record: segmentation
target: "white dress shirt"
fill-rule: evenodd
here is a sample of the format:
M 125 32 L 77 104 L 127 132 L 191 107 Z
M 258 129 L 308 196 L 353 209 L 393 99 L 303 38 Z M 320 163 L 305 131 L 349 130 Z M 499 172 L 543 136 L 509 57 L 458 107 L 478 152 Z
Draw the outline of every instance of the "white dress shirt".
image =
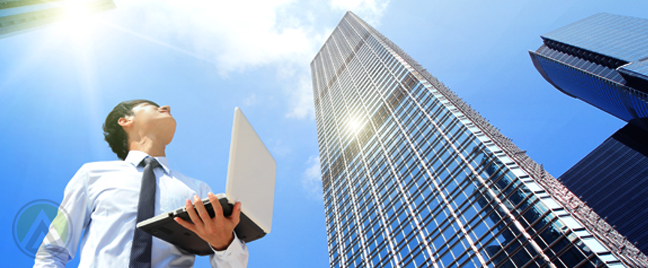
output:
M 136 224 L 137 210 L 143 172 L 143 166 L 139 166 L 140 162 L 149 155 L 140 151 L 130 151 L 125 161 L 97 162 L 84 164 L 66 186 L 61 207 L 67 214 L 67 218 L 60 212 L 50 226 L 49 232 L 36 254 L 35 267 L 64 267 L 67 262 L 73 258 L 79 244 L 83 229 L 85 233 L 81 241 L 80 267 L 128 267 L 130 260 L 132 241 Z M 154 157 L 162 166 L 154 169 L 157 186 L 155 200 L 155 216 L 185 206 L 185 201 L 197 194 L 202 200 L 211 191 L 209 186 L 201 181 L 190 178 L 170 169 L 166 157 Z M 195 260 L 194 255 L 153 236 L 151 263 L 153 267 L 192 267 Z M 226 250 L 214 252 L 210 257 L 211 267 L 245 267 L 249 258 L 246 244 L 235 236 L 234 240 Z

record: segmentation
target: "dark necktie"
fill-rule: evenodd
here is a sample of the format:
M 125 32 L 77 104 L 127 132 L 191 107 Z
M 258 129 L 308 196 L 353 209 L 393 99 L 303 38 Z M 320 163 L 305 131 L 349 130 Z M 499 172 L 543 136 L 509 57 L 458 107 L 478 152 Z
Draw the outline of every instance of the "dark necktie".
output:
M 138 205 L 138 210 L 136 222 L 138 223 L 154 216 L 156 185 L 156 178 L 153 170 L 160 165 L 153 157 L 147 157 L 139 164 L 144 166 L 142 181 Z M 152 236 L 149 234 L 135 227 L 134 237 L 131 250 L 131 254 L 129 268 L 151 268 L 151 258 Z

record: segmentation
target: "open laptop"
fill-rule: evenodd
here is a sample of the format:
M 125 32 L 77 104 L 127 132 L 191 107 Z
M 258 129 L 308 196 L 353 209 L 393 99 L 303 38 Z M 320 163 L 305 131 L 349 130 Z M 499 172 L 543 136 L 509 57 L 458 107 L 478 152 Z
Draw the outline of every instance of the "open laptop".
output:
M 231 215 L 233 204 L 240 201 L 242 203 L 240 221 L 235 230 L 238 237 L 247 243 L 258 239 L 270 233 L 272 225 L 274 194 L 276 170 L 276 162 L 239 108 L 235 108 L 225 194 L 216 194 L 222 207 L 225 216 Z M 158 238 L 173 244 L 189 252 L 199 255 L 207 255 L 213 253 L 208 243 L 189 230 L 183 227 L 174 221 L 174 217 L 180 217 L 185 220 L 192 222 L 184 206 L 176 210 L 159 215 L 136 224 L 138 228 Z M 210 199 L 206 198 L 202 200 L 211 217 L 214 217 L 214 211 Z

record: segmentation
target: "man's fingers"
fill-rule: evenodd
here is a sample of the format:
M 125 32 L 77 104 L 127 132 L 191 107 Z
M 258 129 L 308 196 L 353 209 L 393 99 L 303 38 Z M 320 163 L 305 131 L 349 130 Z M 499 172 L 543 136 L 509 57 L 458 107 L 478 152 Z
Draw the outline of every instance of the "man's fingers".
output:
M 223 210 L 219 200 L 212 192 L 208 193 L 208 196 L 212 204 L 212 207 L 214 211 L 215 216 L 214 216 L 218 222 L 222 221 L 223 217 Z
M 190 218 L 194 224 L 197 228 L 202 228 L 203 224 L 202 220 L 200 218 L 196 213 L 196 212 L 192 203 L 188 198 L 186 201 L 186 210 Z
M 239 202 L 237 202 L 234 207 L 231 215 L 230 218 L 235 227 L 237 225 L 240 221 L 241 203 Z
M 212 224 L 211 222 L 211 218 L 206 210 L 206 209 L 201 199 L 196 195 L 194 195 L 194 205 L 196 208 L 200 217 L 206 228 L 210 229 Z
M 175 217 L 174 220 L 179 224 L 189 230 L 195 233 L 197 232 L 195 225 L 188 222 L 179 217 Z
M 226 249 L 234 237 L 233 230 L 240 221 L 241 203 L 237 201 L 232 210 L 232 214 L 227 217 L 223 217 L 223 209 L 217 197 L 210 192 L 208 196 L 216 217 L 211 218 L 202 201 L 198 196 L 194 196 L 194 201 L 192 205 L 191 200 L 187 199 L 186 204 L 186 209 L 190 219 L 195 223 L 193 224 L 189 223 L 188 221 L 178 217 L 174 219 L 180 225 L 193 232 L 201 238 L 211 244 L 214 249 L 221 250 Z

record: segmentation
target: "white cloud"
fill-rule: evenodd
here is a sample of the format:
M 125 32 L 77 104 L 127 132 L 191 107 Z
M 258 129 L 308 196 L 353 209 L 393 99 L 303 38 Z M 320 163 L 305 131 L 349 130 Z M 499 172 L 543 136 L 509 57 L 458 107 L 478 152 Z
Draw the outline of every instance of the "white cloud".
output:
M 126 9 L 139 14 L 142 21 L 142 31 L 178 43 L 184 48 L 215 61 L 221 75 L 225 75 L 233 71 L 241 71 L 247 68 L 260 66 L 279 61 L 296 60 L 295 55 L 301 55 L 309 52 L 308 29 L 299 23 L 280 23 L 293 18 L 288 17 L 280 18 L 276 15 L 283 8 L 289 7 L 294 1 L 290 0 L 232 1 L 219 0 L 215 1 L 202 0 L 188 1 L 162 1 L 143 0 L 119 3 L 121 8 Z
M 310 76 L 306 75 L 301 75 L 298 80 L 298 84 L 296 85 L 295 92 L 291 94 L 290 99 L 293 109 L 287 115 L 287 117 L 292 118 L 307 118 L 314 119 L 314 105 L 312 88 L 312 84 Z
M 171 1 L 149 0 L 121 1 L 117 3 L 123 23 L 118 24 L 128 31 L 150 41 L 173 48 L 187 55 L 215 64 L 220 75 L 225 78 L 233 72 L 241 72 L 251 69 L 268 66 L 276 68 L 279 82 L 285 85 L 282 94 L 287 96 L 280 98 L 289 100 L 286 113 L 287 117 L 299 119 L 314 119 L 311 81 L 310 80 L 310 62 L 331 32 L 331 25 L 320 25 L 321 21 L 332 18 L 339 20 L 341 10 L 351 10 L 370 23 L 377 23 L 384 13 L 389 0 L 358 0 L 346 1 L 334 0 L 328 3 L 315 0 L 253 0 L 249 1 L 207 0 Z
M 319 156 L 315 155 L 314 156 L 310 156 L 307 162 L 309 166 L 303 174 L 302 183 L 303 188 L 307 192 L 308 196 L 317 199 L 322 200 L 322 187 L 320 171 L 320 165 Z
M 253 93 L 252 95 L 247 98 L 243 100 L 243 104 L 246 106 L 250 106 L 256 104 L 257 101 L 256 94 Z
M 291 148 L 290 146 L 285 144 L 280 140 L 269 139 L 268 143 L 273 145 L 270 146 L 271 150 L 270 150 L 274 156 L 282 157 L 287 155 L 292 152 Z

